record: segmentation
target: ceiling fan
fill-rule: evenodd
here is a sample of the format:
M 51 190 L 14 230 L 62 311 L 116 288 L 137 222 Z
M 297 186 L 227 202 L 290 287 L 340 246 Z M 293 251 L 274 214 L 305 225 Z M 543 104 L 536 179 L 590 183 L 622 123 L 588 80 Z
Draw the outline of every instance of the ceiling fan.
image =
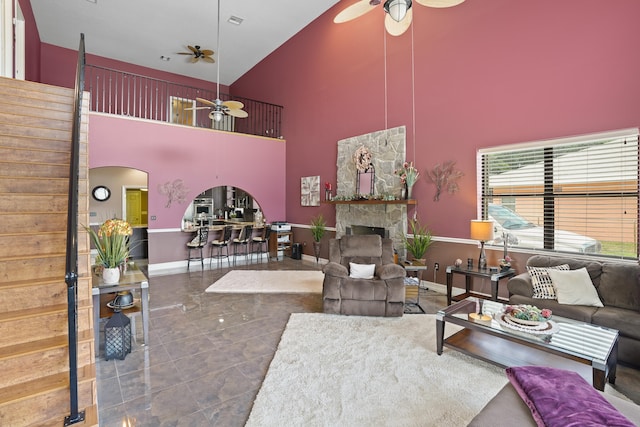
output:
M 386 14 L 385 19 L 385 28 L 388 33 L 393 36 L 398 36 L 404 33 L 408 29 L 411 24 L 413 16 L 412 8 L 412 0 L 386 0 L 382 6 Z M 359 17 L 376 8 L 383 0 L 361 0 L 343 9 L 334 19 L 334 23 L 342 23 L 350 21 Z M 429 7 L 439 8 L 452 7 L 464 2 L 464 0 L 414 0 L 419 4 Z
M 193 63 L 197 62 L 201 59 L 206 62 L 213 63 L 216 61 L 211 57 L 214 53 L 214 51 L 207 49 L 201 50 L 199 45 L 192 46 L 188 44 L 187 48 L 192 52 L 178 52 L 178 54 L 185 55 L 190 55 L 194 56 L 189 60 Z
M 212 110 L 209 117 L 216 122 L 222 121 L 224 115 L 227 115 L 239 118 L 244 118 L 248 117 L 248 113 L 243 110 L 244 105 L 242 102 L 229 100 L 223 102 L 220 98 L 220 26 L 220 6 L 221 0 L 219 0 L 218 3 L 217 14 L 218 25 L 217 32 L 217 44 L 216 48 L 218 53 L 217 72 L 217 80 L 216 78 L 217 92 L 216 99 L 213 101 L 201 98 L 196 98 L 197 101 L 203 104 L 207 105 L 207 107 L 196 107 L 196 109 L 203 109 L 208 108 Z

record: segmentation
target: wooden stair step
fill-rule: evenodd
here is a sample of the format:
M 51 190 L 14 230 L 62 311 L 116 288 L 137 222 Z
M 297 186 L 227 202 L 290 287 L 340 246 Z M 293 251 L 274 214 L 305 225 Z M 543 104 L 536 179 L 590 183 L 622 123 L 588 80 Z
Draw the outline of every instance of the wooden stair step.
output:
M 53 425 L 51 420 L 55 418 L 64 419 L 69 410 L 69 372 L 65 372 L 44 377 L 16 385 L 0 388 L 0 425 L 6 426 L 31 425 Z M 95 378 L 95 364 L 78 368 L 78 387 L 79 409 L 92 406 L 97 402 Z
M 11 346 L 0 349 L 0 362 L 3 367 L 3 387 L 27 382 L 39 377 L 68 371 L 68 336 L 64 335 Z M 95 360 L 93 341 L 93 331 L 89 330 L 78 331 L 77 350 L 77 366 L 91 365 Z
M 68 193 L 68 179 L 64 178 L 40 177 L 3 177 L 0 181 L 0 193 L 44 194 L 63 194 Z
M 46 147 L 50 150 L 57 151 L 70 151 L 70 142 L 67 140 L 61 140 L 30 138 L 22 136 L 9 136 L 0 134 L 0 146 L 6 148 L 33 149 L 37 150 Z M 85 147 L 81 143 L 80 149 L 82 154 Z
M 69 164 L 70 160 L 70 155 L 69 151 L 45 150 L 23 149 L 18 149 L 11 147 L 0 147 L 0 159 L 4 162 L 11 163 L 9 162 L 29 164 L 35 163 L 38 164 Z

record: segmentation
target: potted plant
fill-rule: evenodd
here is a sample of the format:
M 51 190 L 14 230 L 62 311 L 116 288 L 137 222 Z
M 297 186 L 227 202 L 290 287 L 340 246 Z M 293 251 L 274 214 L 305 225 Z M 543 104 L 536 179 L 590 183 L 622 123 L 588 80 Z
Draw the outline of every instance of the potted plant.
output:
M 314 253 L 316 258 L 316 262 L 318 263 L 320 252 L 321 245 L 320 242 L 326 230 L 326 223 L 322 215 L 323 214 L 319 214 L 311 220 L 311 225 L 310 229 L 314 240 L 313 247 L 314 245 Z
M 412 255 L 415 260 L 418 260 L 423 263 L 425 262 L 424 255 L 432 242 L 432 237 L 431 233 L 426 226 L 421 226 L 417 220 L 411 220 L 410 223 L 411 235 L 412 233 L 414 238 L 410 239 L 405 235 L 403 238 L 403 242 L 406 249 Z
M 120 268 L 126 261 L 129 256 L 129 238 L 133 233 L 131 226 L 128 222 L 120 219 L 109 219 L 99 226 L 97 233 L 88 227 L 85 227 L 97 251 L 96 261 L 96 265 L 103 267 L 103 281 L 106 283 L 118 283 L 120 275 Z

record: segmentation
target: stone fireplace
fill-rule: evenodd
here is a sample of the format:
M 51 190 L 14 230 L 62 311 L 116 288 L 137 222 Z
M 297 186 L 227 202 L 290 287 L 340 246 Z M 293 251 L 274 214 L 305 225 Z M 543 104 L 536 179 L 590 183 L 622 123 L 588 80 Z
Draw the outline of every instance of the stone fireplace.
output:
M 338 141 L 337 170 L 337 196 L 348 197 L 354 195 L 356 191 L 357 172 L 353 157 L 355 152 L 360 146 L 364 145 L 372 155 L 372 162 L 375 168 L 374 195 L 393 195 L 399 197 L 401 192 L 400 180 L 393 171 L 401 167 L 406 158 L 406 131 L 405 126 L 395 128 L 379 131 Z M 356 226 L 375 227 L 384 228 L 394 243 L 394 247 L 402 258 L 404 254 L 402 238 L 407 227 L 407 205 L 403 204 L 336 204 L 336 238 L 346 234 L 347 227 Z

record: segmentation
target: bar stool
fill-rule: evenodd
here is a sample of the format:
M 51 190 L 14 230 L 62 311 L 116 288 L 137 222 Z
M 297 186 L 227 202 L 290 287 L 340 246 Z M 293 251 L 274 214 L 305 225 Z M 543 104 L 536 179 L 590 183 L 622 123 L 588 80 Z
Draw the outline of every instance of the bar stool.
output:
M 249 243 L 250 242 L 253 228 L 252 225 L 247 225 L 242 228 L 238 237 L 232 240 L 232 244 L 234 248 L 234 267 L 236 264 L 236 260 L 238 252 L 241 248 L 247 259 L 249 255 L 248 251 Z
M 218 268 L 222 267 L 221 266 L 221 262 L 222 258 L 226 258 L 228 262 L 229 255 L 229 251 L 228 246 L 231 238 L 232 230 L 232 226 L 227 224 L 222 231 L 222 235 L 218 238 L 211 241 L 210 252 L 210 268 L 213 259 L 216 258 Z M 226 252 L 226 254 L 223 254 L 223 248 Z M 214 255 L 214 249 L 216 252 Z
M 251 243 L 251 253 L 254 253 L 259 256 L 260 262 L 262 259 L 262 254 L 265 253 L 267 254 L 267 262 L 269 262 L 269 258 L 268 245 L 271 232 L 271 227 L 265 226 L 262 230 L 262 234 L 258 236 L 253 236 Z
M 187 243 L 188 255 L 188 259 L 187 270 L 189 271 L 190 266 L 190 262 L 195 261 L 200 261 L 201 263 L 202 269 L 204 269 L 204 265 L 203 248 L 207 245 L 208 237 L 208 227 L 200 227 L 197 231 L 195 237 L 191 241 Z M 192 250 L 199 251 L 199 256 L 192 256 Z

